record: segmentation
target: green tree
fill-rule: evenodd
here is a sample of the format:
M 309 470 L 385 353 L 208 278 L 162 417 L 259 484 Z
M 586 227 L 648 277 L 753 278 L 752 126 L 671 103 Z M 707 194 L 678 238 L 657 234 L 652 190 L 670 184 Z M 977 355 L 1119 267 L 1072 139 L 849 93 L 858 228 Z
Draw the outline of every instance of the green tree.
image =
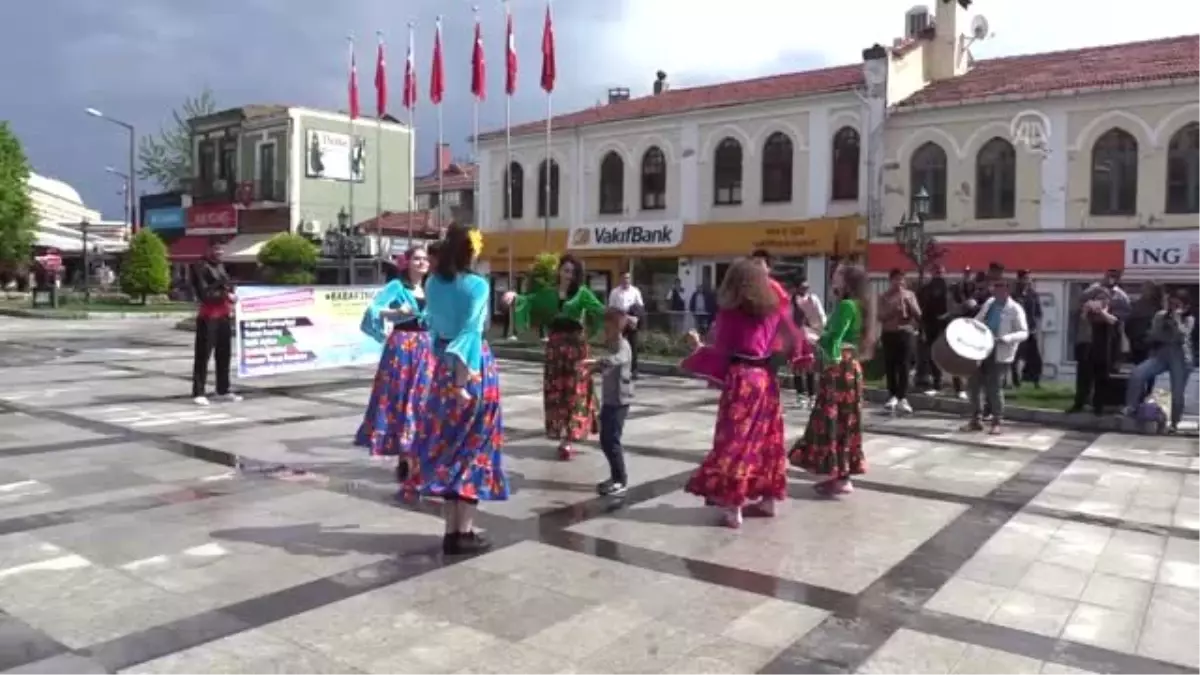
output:
M 0 121 L 0 270 L 6 275 L 12 274 L 29 263 L 37 224 L 37 220 L 27 186 L 30 170 L 27 158 L 19 140 L 11 130 L 7 122 Z
M 266 280 L 274 284 L 287 285 L 304 285 L 313 283 L 315 276 L 314 272 L 320 252 L 316 245 L 301 235 L 286 233 L 282 233 L 273 237 L 263 245 L 256 258 L 263 269 Z
M 139 296 L 144 305 L 147 295 L 159 295 L 167 292 L 170 285 L 170 269 L 168 261 L 166 244 L 152 230 L 143 229 L 133 236 L 123 262 L 120 277 L 120 285 L 122 292 L 132 297 Z
M 189 120 L 217 112 L 217 105 L 211 89 L 205 87 L 198 96 L 185 99 L 181 107 L 173 111 L 171 123 L 161 128 L 156 136 L 144 136 L 140 138 L 138 152 L 139 166 L 137 173 L 139 178 L 156 183 L 162 188 L 169 191 L 182 190 L 194 175 L 192 166 L 193 148 Z

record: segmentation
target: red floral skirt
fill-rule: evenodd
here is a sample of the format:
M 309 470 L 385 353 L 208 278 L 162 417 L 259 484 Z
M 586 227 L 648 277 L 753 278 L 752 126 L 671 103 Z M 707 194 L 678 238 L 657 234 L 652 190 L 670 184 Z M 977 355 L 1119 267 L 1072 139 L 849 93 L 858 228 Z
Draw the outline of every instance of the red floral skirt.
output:
M 585 331 L 551 331 L 546 345 L 543 376 L 545 434 L 549 439 L 572 442 L 583 440 L 598 430 L 598 410 L 592 373 L 582 362 L 591 357 Z
M 761 366 L 736 363 L 729 366 L 719 403 L 712 450 L 687 483 L 686 491 L 704 498 L 709 504 L 731 508 L 762 499 L 783 500 L 787 493 L 787 468 L 782 410 L 778 381 L 773 372 Z

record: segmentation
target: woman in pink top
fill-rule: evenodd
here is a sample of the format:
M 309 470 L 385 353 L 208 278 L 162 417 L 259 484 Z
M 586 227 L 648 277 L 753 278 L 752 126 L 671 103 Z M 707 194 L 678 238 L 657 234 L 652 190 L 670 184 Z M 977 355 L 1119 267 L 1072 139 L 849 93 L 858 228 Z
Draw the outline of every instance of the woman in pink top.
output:
M 790 319 L 786 302 L 781 303 L 765 270 L 751 259 L 736 262 L 726 274 L 718 293 L 718 312 L 711 332 L 712 343 L 702 349 L 719 357 L 722 366 L 704 374 L 711 380 L 719 380 L 722 392 L 719 402 L 712 450 L 685 486 L 688 492 L 703 497 L 708 504 L 722 508 L 725 525 L 736 528 L 742 523 L 743 507 L 751 515 L 774 516 L 776 502 L 785 498 L 787 489 L 787 464 L 780 392 L 772 357 L 773 343 L 782 336 L 785 352 L 802 349 L 805 341 L 796 339 L 796 330 Z

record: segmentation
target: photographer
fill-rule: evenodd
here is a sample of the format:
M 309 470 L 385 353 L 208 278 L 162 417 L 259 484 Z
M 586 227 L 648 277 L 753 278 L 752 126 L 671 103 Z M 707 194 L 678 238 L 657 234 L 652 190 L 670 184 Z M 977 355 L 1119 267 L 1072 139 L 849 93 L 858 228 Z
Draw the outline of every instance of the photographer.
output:
M 206 392 L 208 361 L 215 351 L 216 393 L 219 399 L 232 402 L 238 401 L 242 398 L 230 391 L 230 373 L 233 305 L 235 300 L 233 283 L 221 262 L 223 251 L 219 244 L 213 244 L 208 250 L 203 260 L 191 269 L 191 280 L 194 292 L 199 304 L 196 320 L 195 344 L 193 368 L 192 394 L 194 403 L 206 407 L 210 402 Z
M 1145 397 L 1145 392 L 1162 373 L 1169 374 L 1171 395 L 1170 428 L 1171 433 L 1176 433 L 1182 417 L 1186 387 L 1190 372 L 1191 355 L 1187 340 L 1194 327 L 1190 317 L 1185 316 L 1189 301 L 1186 292 L 1181 291 L 1167 298 L 1167 306 L 1154 315 L 1147 339 L 1150 355 L 1132 371 L 1127 385 L 1125 415 L 1133 415 L 1137 406 Z

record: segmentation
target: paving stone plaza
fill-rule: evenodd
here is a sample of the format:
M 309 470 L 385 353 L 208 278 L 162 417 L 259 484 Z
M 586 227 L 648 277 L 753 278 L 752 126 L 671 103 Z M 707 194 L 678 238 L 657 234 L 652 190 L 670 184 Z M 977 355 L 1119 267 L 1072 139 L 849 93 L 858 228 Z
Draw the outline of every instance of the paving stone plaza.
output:
M 64 322 L 4 318 L 0 320 L 0 672 L 276 673 L 754 673 L 816 672 L 929 673 L 1197 673 L 1200 511 L 1196 438 L 1129 436 L 1012 425 L 1000 436 L 960 435 L 959 420 L 927 414 L 896 420 L 872 414 L 867 418 L 869 471 L 849 498 L 817 499 L 805 474 L 792 473 L 791 498 L 776 517 L 729 530 L 681 487 L 709 448 L 717 393 L 689 380 L 644 377 L 625 432 L 631 488 L 621 499 L 597 498 L 593 487 L 608 471 L 594 443 L 565 464 L 542 434 L 540 364 L 502 362 L 505 454 L 514 494 L 508 502 L 485 504 L 478 522 L 497 545 L 490 553 L 468 559 L 443 559 L 437 504 L 397 504 L 390 466 L 351 446 L 374 369 L 347 369 L 239 382 L 244 402 L 199 408 L 190 402 L 191 336 L 156 320 Z M 807 415 L 788 408 L 788 440 L 801 434 Z

